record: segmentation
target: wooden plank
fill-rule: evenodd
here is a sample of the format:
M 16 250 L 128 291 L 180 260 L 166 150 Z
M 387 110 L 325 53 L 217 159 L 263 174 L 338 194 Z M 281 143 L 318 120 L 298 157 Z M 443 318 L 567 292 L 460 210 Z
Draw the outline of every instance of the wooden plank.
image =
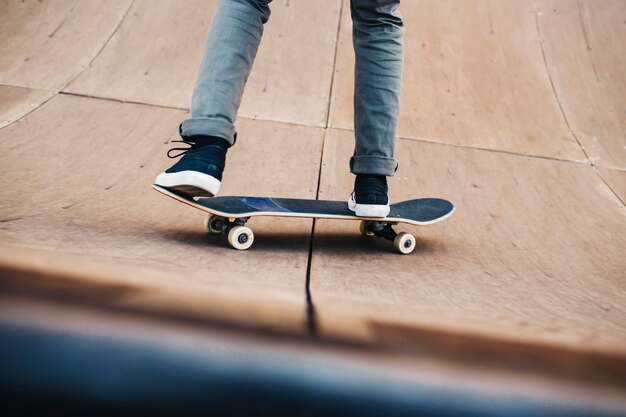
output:
M 516 153 L 584 161 L 585 157 L 568 128 L 554 95 L 541 52 L 532 5 L 525 2 L 513 1 L 485 2 L 480 0 L 456 1 L 427 0 L 418 2 L 403 2 L 400 7 L 405 23 L 405 59 L 398 136 L 472 147 L 494 149 Z M 353 57 L 349 11 L 347 0 L 344 7 L 331 105 L 330 126 L 352 130 L 353 123 L 352 95 L 353 85 Z
M 619 0 L 606 0 L 573 2 L 565 0 L 543 0 L 538 3 L 539 11 L 537 21 L 550 76 L 559 100 L 571 128 L 594 164 L 607 167 L 626 169 L 626 63 L 623 58 L 626 54 L 626 2 Z
M 48 100 L 55 94 L 51 91 L 39 90 L 10 86 L 0 85 L 0 128 L 12 123 L 19 119 Z
M 120 23 L 132 0 L 60 0 L 56 1 L 41 0 L 39 1 L 7 1 L 0 3 L 0 57 L 0 83 L 37 89 L 60 90 L 83 70 L 99 52 Z
M 231 288 L 233 309 L 237 308 L 237 293 L 262 305 L 269 302 L 277 309 L 284 304 L 291 307 L 285 312 L 288 318 L 272 314 L 267 318 L 251 317 L 249 321 L 270 320 L 304 323 L 304 291 L 311 225 L 311 220 L 257 220 L 254 225 L 259 234 L 255 247 L 245 253 L 233 251 L 221 237 L 208 236 L 202 227 L 202 215 L 184 205 L 172 201 L 154 192 L 150 187 L 156 175 L 173 162 L 165 157 L 168 138 L 176 134 L 178 121 L 186 115 L 181 111 L 62 95 L 56 97 L 25 118 L 23 123 L 11 125 L 0 131 L 0 244 L 7 246 L 52 251 L 45 259 L 76 254 L 82 257 L 74 274 L 87 281 L 94 268 L 104 268 L 103 274 L 110 277 L 129 265 L 129 272 L 120 275 L 126 277 L 136 272 L 148 276 L 158 275 L 171 286 L 205 286 L 207 291 L 222 287 Z M 322 129 L 241 120 L 239 144 L 229 152 L 223 184 L 224 193 L 242 192 L 310 198 L 315 196 L 322 137 Z M 73 259 L 66 262 L 59 261 L 54 268 L 67 272 L 73 268 Z M 133 296 L 150 298 L 152 294 L 139 291 Z M 293 305 L 298 305 L 298 317 L 290 316 Z M 288 177 L 277 175 L 277 170 L 291 173 Z M 24 255 L 22 265 L 28 264 L 28 256 Z
M 405 228 L 416 233 L 417 247 L 410 256 L 396 255 L 388 241 L 360 237 L 356 225 L 318 220 L 311 269 L 312 300 L 317 315 L 320 334 L 326 337 L 353 338 L 375 343 L 416 348 L 428 333 L 454 334 L 487 339 L 496 347 L 496 340 L 550 347 L 554 349 L 599 352 L 626 358 L 626 244 L 626 213 L 621 203 L 589 166 L 401 139 L 398 144 L 399 172 L 389 181 L 392 201 L 431 195 L 455 201 L 457 209 L 451 220 L 426 228 Z M 347 174 L 347 163 L 353 149 L 350 132 L 331 130 L 326 138 L 319 198 L 347 198 L 353 189 L 352 176 Z
M 196 0 L 188 1 L 183 8 L 176 0 L 159 1 L 157 5 L 151 0 L 139 0 L 133 6 L 131 12 L 107 47 L 90 67 L 66 91 L 95 96 L 182 108 L 189 108 L 208 26 L 217 1 Z M 264 37 L 254 65 L 240 109 L 241 116 L 318 126 L 324 126 L 326 122 L 340 4 L 339 0 L 326 0 L 314 2 L 293 2 L 282 0 L 271 3 L 272 16 L 265 28 Z
M 280 331 L 297 334 L 303 332 L 302 304 L 301 297 L 295 297 L 294 291 L 278 286 L 268 289 L 267 284 L 234 282 L 223 277 L 217 280 L 205 269 L 182 268 L 166 259 L 160 264 L 129 256 L 124 259 L 102 255 L 89 255 L 0 244 L 0 287 L 5 294 L 52 300 L 64 305 L 86 305 L 92 308 L 109 308 L 115 311 L 125 311 L 166 319 L 179 319 L 190 322 L 209 322 L 225 324 L 260 330 Z M 260 293 L 265 297 L 263 303 L 258 302 Z

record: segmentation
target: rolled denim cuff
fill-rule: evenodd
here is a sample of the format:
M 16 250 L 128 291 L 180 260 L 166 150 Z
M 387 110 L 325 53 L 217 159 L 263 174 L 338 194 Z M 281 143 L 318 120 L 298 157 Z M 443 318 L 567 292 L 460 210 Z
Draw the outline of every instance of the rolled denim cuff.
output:
M 224 119 L 216 118 L 190 118 L 182 122 L 179 127 L 180 136 L 183 138 L 195 136 L 213 136 L 225 139 L 232 147 L 236 140 L 236 130 L 233 124 Z
M 350 171 L 354 174 L 371 174 L 389 176 L 393 176 L 397 170 L 398 164 L 395 159 L 381 156 L 367 155 L 362 156 L 353 156 L 350 160 Z

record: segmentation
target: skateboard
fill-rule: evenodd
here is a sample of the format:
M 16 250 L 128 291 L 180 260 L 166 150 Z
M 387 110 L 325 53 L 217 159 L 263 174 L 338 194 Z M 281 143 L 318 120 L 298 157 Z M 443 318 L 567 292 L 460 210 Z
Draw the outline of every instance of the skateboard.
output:
M 447 200 L 435 198 L 425 198 L 403 201 L 390 205 L 390 214 L 384 218 L 369 218 L 356 216 L 349 208 L 346 201 L 315 200 L 241 196 L 195 197 L 153 184 L 155 190 L 174 199 L 208 213 L 204 221 L 204 225 L 208 232 L 215 234 L 227 234 L 229 244 L 235 249 L 244 250 L 253 246 L 254 234 L 246 224 L 250 218 L 259 216 L 290 217 L 321 219 L 353 220 L 360 221 L 360 233 L 369 237 L 374 236 L 393 241 L 395 249 L 402 254 L 410 254 L 416 246 L 415 236 L 406 232 L 397 233 L 392 227 L 401 223 L 422 226 L 437 223 L 449 217 L 454 211 L 454 205 Z

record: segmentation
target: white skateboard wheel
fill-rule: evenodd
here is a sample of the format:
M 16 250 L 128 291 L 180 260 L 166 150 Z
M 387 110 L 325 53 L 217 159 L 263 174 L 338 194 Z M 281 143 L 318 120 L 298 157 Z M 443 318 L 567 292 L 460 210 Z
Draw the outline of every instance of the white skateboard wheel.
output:
M 405 232 L 400 232 L 394 240 L 394 246 L 400 253 L 405 254 L 410 254 L 414 250 L 416 245 L 416 241 L 414 236 L 410 234 Z
M 209 233 L 214 234 L 221 234 L 223 231 L 222 226 L 225 219 L 222 217 L 214 215 L 207 215 L 204 220 L 204 226 Z
M 254 235 L 251 229 L 247 227 L 243 226 L 235 226 L 229 231 L 228 236 L 228 241 L 230 245 L 234 248 L 238 250 L 245 250 L 249 248 L 252 244 L 254 240 Z
M 371 231 L 367 229 L 370 223 L 369 221 L 364 220 L 360 222 L 360 226 L 359 228 L 360 232 L 363 236 L 372 237 L 376 235 Z

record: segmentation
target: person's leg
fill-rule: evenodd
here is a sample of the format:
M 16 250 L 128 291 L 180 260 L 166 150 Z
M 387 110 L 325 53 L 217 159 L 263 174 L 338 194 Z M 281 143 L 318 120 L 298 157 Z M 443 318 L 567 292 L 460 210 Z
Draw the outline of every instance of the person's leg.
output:
M 269 0 L 220 0 L 211 24 L 192 99 L 191 118 L 183 121 L 180 128 L 182 137 L 191 137 L 199 135 L 216 136 L 227 140 L 230 145 L 234 144 L 236 131 L 234 124 L 246 82 L 250 73 L 263 33 L 263 26 L 270 17 Z
M 388 205 L 386 177 L 394 175 L 397 165 L 394 154 L 403 62 L 403 42 L 404 28 L 402 19 L 397 10 L 401 0 L 351 0 L 351 12 L 353 24 L 353 43 L 355 54 L 354 124 L 356 141 L 354 153 L 350 161 L 350 171 L 357 175 L 355 183 L 355 194 L 351 202 L 351 207 L 358 215 L 385 216 L 389 211 Z
M 235 122 L 246 82 L 250 73 L 262 37 L 264 24 L 268 21 L 270 14 L 269 4 L 272 0 L 220 0 L 210 26 L 205 48 L 192 98 L 191 117 L 181 123 L 179 130 L 183 140 L 191 146 L 180 161 L 157 178 L 157 184 L 195 195 L 213 196 L 218 192 L 225 161 L 226 150 L 236 142 Z

